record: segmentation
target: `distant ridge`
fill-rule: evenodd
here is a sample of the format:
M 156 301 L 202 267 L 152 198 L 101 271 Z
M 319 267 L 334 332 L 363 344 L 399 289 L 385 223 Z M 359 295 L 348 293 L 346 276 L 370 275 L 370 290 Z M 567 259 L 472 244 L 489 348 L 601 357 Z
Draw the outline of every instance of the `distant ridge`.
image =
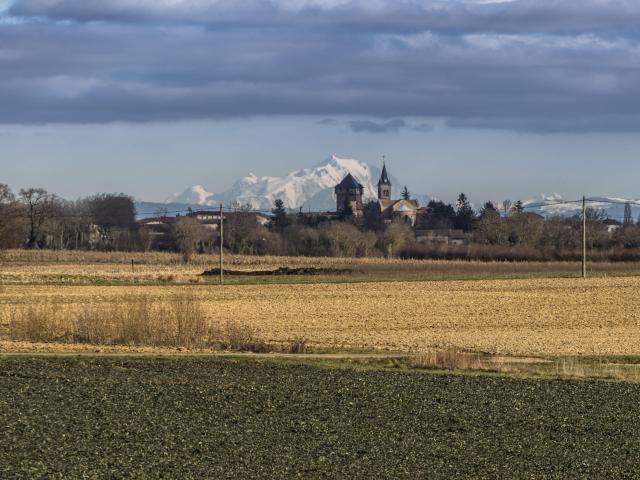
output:
M 183 212 L 190 209 L 218 207 L 221 203 L 227 207 L 238 204 L 243 206 L 247 205 L 256 210 L 270 211 L 276 199 L 282 199 L 287 209 L 296 210 L 301 208 L 305 211 L 334 211 L 336 206 L 333 188 L 350 172 L 364 187 L 365 200 L 377 198 L 377 183 L 381 173 L 381 167 L 360 160 L 343 158 L 333 155 L 312 167 L 297 170 L 283 176 L 265 176 L 259 177 L 251 173 L 235 182 L 228 190 L 218 193 L 211 192 L 204 185 L 195 185 L 169 197 L 163 202 L 135 202 L 139 218 L 154 216 L 163 209 L 171 212 Z M 581 213 L 581 203 L 564 203 L 561 195 L 555 193 L 551 195 L 542 194 L 539 199 L 531 199 L 523 202 L 528 211 L 538 213 L 547 217 L 557 216 L 566 217 Z M 629 200 L 617 197 L 599 196 L 591 197 L 588 207 L 600 210 L 608 217 L 614 219 L 622 219 L 624 212 L 624 203 L 628 201 L 632 202 L 632 213 L 634 221 L 640 216 L 640 206 L 635 205 L 639 200 Z M 392 198 L 399 198 L 403 183 L 393 176 L 393 164 L 387 166 L 392 184 Z M 411 196 L 419 201 L 420 206 L 426 206 L 431 197 L 419 194 Z
M 558 193 L 551 195 L 542 195 L 539 200 L 533 199 L 522 202 L 528 211 L 538 213 L 547 217 L 559 216 L 560 217 L 568 217 L 576 215 L 581 215 L 582 205 L 580 201 L 563 203 L 566 202 Z M 640 200 L 603 196 L 588 197 L 587 207 L 593 209 L 600 211 L 607 217 L 613 219 L 620 220 L 624 217 L 625 202 L 631 202 L 632 216 L 635 223 L 640 215 Z
M 380 168 L 359 160 L 341 158 L 333 155 L 327 159 L 310 168 L 296 170 L 282 177 L 260 176 L 250 174 L 236 181 L 229 190 L 217 194 L 210 192 L 202 185 L 196 185 L 168 198 L 165 203 L 172 204 L 213 206 L 221 204 L 230 205 L 235 202 L 243 205 L 249 205 L 255 209 L 271 209 L 276 198 L 283 200 L 286 208 L 318 211 L 336 209 L 333 189 L 349 172 L 365 186 L 365 199 L 375 199 L 377 190 L 376 185 L 381 172 Z M 399 196 L 401 188 L 400 182 L 391 176 L 395 196 Z

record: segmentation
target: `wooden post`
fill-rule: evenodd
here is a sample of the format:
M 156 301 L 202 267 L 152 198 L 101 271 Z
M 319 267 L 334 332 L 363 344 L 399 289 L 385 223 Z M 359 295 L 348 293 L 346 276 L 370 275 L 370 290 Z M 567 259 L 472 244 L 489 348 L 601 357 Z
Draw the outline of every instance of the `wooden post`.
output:
M 583 226 L 583 242 L 582 271 L 582 278 L 586 278 L 587 274 L 586 265 L 587 254 L 586 247 L 586 198 L 587 197 L 583 196 L 582 208 Z
M 223 213 L 223 206 L 221 202 L 220 207 L 220 285 L 224 285 L 223 262 L 223 252 L 224 236 Z
M 131 262 L 132 273 L 135 273 L 134 266 L 134 259 L 132 259 Z

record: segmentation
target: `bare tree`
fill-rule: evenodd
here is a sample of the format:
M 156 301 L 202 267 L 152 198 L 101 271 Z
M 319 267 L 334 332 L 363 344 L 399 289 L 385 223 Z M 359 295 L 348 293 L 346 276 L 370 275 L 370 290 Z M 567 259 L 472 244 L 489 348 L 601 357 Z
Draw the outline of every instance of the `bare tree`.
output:
M 204 239 L 205 235 L 204 228 L 196 219 L 188 217 L 183 217 L 174 224 L 173 229 L 173 234 L 176 246 L 181 254 L 185 263 L 188 263 L 192 255 L 197 251 L 198 243 Z
M 624 226 L 629 226 L 633 224 L 632 211 L 632 210 L 630 202 L 626 202 L 624 209 L 624 217 L 623 222 Z
M 226 215 L 225 228 L 225 243 L 232 252 L 249 255 L 258 253 L 265 248 L 264 244 L 266 240 L 268 232 L 265 227 L 259 224 L 257 218 L 250 205 L 244 205 L 235 202 L 230 206 L 234 211 Z M 290 220 L 288 217 L 284 223 L 286 227 L 279 231 L 283 236 Z
M 86 201 L 92 226 L 98 230 L 100 240 L 97 245 L 102 248 L 121 250 L 131 250 L 136 243 L 137 229 L 135 218 L 135 207 L 133 199 L 129 196 L 121 193 L 119 194 L 100 194 L 87 198 Z
M 381 240 L 383 244 L 383 251 L 390 257 L 394 256 L 406 246 L 415 240 L 414 232 L 406 222 L 402 221 L 395 221 L 387 226 L 381 237 Z
M 502 201 L 502 210 L 506 216 L 510 213 L 512 206 L 512 201 L 508 199 L 506 199 Z
M 31 248 L 38 247 L 42 239 L 42 234 L 43 226 L 50 217 L 53 211 L 54 195 L 50 194 L 45 190 L 41 188 L 20 189 L 20 199 L 26 209 L 26 215 L 28 226 L 28 234 L 26 242 L 26 247 Z
M 0 248 L 13 248 L 19 246 L 23 239 L 23 219 L 21 213 L 21 207 L 17 202 L 15 196 L 9 187 L 5 184 L 0 184 Z
M 359 228 L 352 224 L 341 222 L 327 222 L 319 227 L 320 234 L 319 241 L 325 246 L 327 255 L 336 256 L 354 257 L 370 255 L 374 251 L 377 238 L 375 234 L 371 232 L 361 232 Z
M 12 192 L 8 185 L 4 184 L 0 184 L 0 205 L 6 205 L 15 201 L 15 196 Z
M 155 217 L 163 219 L 167 218 L 169 213 L 168 209 L 165 207 L 160 207 L 155 210 L 154 215 Z

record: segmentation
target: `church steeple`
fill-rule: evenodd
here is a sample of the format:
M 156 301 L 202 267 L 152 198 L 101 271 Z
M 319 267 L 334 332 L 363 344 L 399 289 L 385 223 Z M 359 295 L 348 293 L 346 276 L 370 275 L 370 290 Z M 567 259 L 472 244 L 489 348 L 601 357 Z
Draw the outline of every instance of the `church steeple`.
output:
M 378 184 L 378 196 L 379 200 L 390 200 L 391 196 L 391 187 L 392 185 L 388 177 L 386 166 L 384 159 L 383 158 L 383 163 L 382 172 Z

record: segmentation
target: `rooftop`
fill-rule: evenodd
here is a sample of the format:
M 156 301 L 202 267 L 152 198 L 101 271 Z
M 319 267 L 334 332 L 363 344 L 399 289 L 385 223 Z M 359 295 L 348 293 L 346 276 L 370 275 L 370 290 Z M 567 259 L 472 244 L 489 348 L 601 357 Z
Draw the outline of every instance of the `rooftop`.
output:
M 388 177 L 386 166 L 383 162 L 383 166 L 382 171 L 378 185 L 391 185 L 391 183 Z
M 363 189 L 364 188 L 362 184 L 357 180 L 349 173 L 348 173 L 346 177 L 336 186 L 336 188 L 355 189 L 359 188 Z

